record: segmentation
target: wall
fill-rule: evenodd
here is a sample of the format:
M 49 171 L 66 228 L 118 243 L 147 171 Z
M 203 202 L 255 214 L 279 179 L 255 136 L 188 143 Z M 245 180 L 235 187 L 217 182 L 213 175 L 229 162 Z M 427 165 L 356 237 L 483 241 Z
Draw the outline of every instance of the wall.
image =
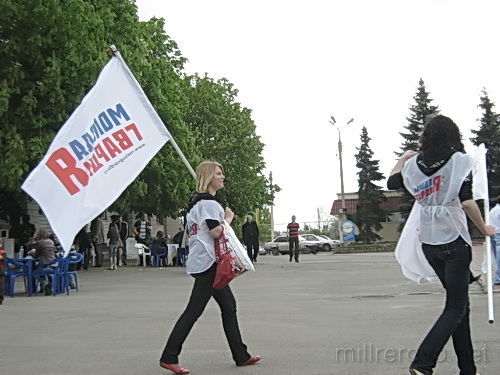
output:
M 383 222 L 381 223 L 383 227 L 377 234 L 382 237 L 382 241 L 398 241 L 400 236 L 400 233 L 397 229 L 400 224 L 399 222 Z

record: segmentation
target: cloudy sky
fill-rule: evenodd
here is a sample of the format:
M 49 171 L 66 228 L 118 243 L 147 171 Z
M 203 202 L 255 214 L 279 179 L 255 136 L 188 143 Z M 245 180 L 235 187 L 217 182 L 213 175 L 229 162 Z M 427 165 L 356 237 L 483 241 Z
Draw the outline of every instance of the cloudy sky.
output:
M 245 1 L 223 0 L 136 0 L 140 18 L 162 17 L 166 20 L 165 31 L 178 45 L 184 57 L 190 59 L 185 69 L 189 73 L 207 73 L 214 79 L 225 77 L 239 90 L 238 101 L 251 110 L 259 134 L 265 146 L 264 155 L 268 173 L 272 171 L 274 180 L 283 190 L 277 195 L 274 208 L 276 228 L 281 230 L 295 213 L 300 224 L 317 221 L 317 208 L 327 213 L 340 190 L 340 173 L 337 144 L 339 130 L 329 123 L 330 116 L 334 116 L 341 128 L 353 117 L 353 122 L 342 130 L 344 182 L 346 192 L 358 191 L 354 153 L 359 146 L 362 125 L 367 127 L 375 160 L 380 160 L 380 170 L 387 176 L 395 162 L 394 151 L 398 151 L 403 140 L 399 133 L 404 130 L 419 80 L 423 79 L 435 105 L 458 124 L 466 141 L 466 149 L 472 152 L 470 129 L 478 129 L 481 111 L 478 107 L 481 91 L 485 86 L 493 103 L 500 101 L 499 74 L 500 54 L 498 45 L 500 2 L 493 0 L 466 1 L 462 0 L 307 0 L 261 0 Z

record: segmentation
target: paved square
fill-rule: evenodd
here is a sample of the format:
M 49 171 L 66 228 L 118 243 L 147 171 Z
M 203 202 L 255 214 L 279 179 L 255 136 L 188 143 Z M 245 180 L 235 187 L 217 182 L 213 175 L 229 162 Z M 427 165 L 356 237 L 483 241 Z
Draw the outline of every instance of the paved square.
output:
M 444 294 L 439 284 L 416 285 L 404 278 L 392 253 L 346 254 L 319 253 L 301 256 L 299 264 L 288 262 L 288 256 L 260 256 L 254 273 L 247 274 L 232 282 L 232 288 L 238 302 L 238 315 L 243 338 L 251 353 L 263 356 L 262 362 L 252 366 L 239 368 L 234 365 L 223 332 L 217 304 L 212 300 L 185 343 L 180 362 L 195 375 L 408 375 L 407 369 L 417 346 L 442 309 Z M 18 375 L 110 375 L 169 374 L 158 366 L 158 360 L 172 326 L 186 305 L 193 282 L 182 267 L 161 268 L 128 266 L 115 271 L 95 268 L 79 272 L 80 292 L 72 290 L 70 295 L 28 297 L 22 294 L 21 281 L 17 281 L 15 299 L 7 297 L 0 309 L 0 373 Z M 476 282 L 471 288 L 472 333 L 477 355 L 478 370 L 483 375 L 500 375 L 500 347 L 498 323 L 488 325 L 486 296 Z M 435 372 L 439 375 L 458 374 L 453 347 L 448 343 Z M 500 306 L 495 300 L 497 312 Z

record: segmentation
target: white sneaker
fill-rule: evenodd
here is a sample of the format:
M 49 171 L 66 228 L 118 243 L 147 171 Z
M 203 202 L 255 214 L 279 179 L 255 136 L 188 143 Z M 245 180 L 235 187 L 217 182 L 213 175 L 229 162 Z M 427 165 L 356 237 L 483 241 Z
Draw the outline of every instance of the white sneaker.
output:
M 425 375 L 425 374 L 415 369 L 410 368 L 409 370 L 411 375 Z

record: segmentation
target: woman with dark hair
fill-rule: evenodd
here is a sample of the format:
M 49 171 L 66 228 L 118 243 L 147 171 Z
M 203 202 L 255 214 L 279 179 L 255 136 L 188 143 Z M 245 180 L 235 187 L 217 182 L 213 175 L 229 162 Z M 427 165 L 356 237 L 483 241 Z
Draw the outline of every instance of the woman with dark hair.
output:
M 188 304 L 185 310 L 174 326 L 160 360 L 160 366 L 177 374 L 189 374 L 189 370 L 181 367 L 178 360 L 183 344 L 196 321 L 200 317 L 212 296 L 220 307 L 224 331 L 234 360 L 237 366 L 252 365 L 260 360 L 261 356 L 251 356 L 241 338 L 236 312 L 236 301 L 229 286 L 219 289 L 213 288 L 217 265 L 215 261 L 215 241 L 222 236 L 225 227 L 224 220 L 230 225 L 235 215 L 229 207 L 224 210 L 215 199 L 216 192 L 224 187 L 224 172 L 222 166 L 217 162 L 205 161 L 198 166 L 196 172 L 196 192 L 189 203 L 186 217 L 190 251 L 187 263 L 186 272 L 195 278 L 194 284 Z
M 466 214 L 485 236 L 494 235 L 494 228 L 484 223 L 479 209 L 472 196 L 472 182 L 471 171 L 474 165 L 474 159 L 465 153 L 458 127 L 450 118 L 438 114 L 427 123 L 422 134 L 420 152 L 410 151 L 405 152 L 393 169 L 387 183 L 389 189 L 398 189 L 404 187 L 415 196 L 417 202 L 420 206 L 420 238 L 424 255 L 440 280 L 446 291 L 446 303 L 442 313 L 421 344 L 410 367 L 410 375 L 431 375 L 441 352 L 448 340 L 452 337 L 461 375 L 477 375 L 469 323 L 469 305 L 468 290 L 470 278 L 469 266 L 472 259 L 471 247 L 472 245 L 467 224 Z

